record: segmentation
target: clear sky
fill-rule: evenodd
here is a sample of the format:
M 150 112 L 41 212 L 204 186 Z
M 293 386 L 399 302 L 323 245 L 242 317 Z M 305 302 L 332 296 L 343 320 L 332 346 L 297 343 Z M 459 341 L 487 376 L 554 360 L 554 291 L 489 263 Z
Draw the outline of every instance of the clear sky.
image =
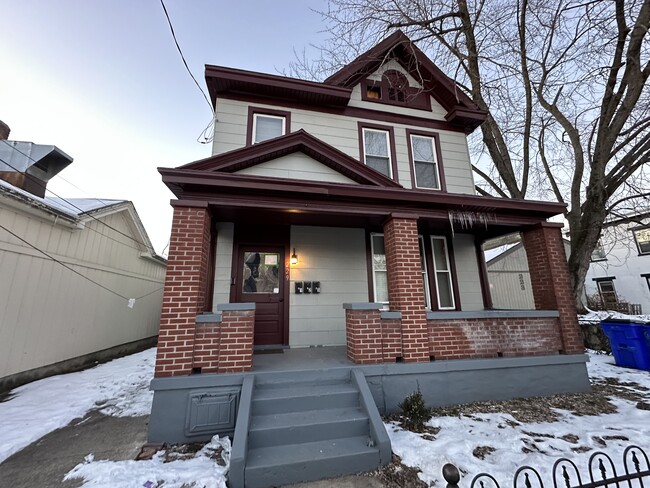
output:
M 159 0 L 0 0 L 0 118 L 11 127 L 10 139 L 55 145 L 74 158 L 74 162 L 49 184 L 49 188 L 63 197 L 119 198 L 133 201 L 156 250 L 160 253 L 168 242 L 172 214 L 169 200 L 174 197 L 162 182 L 156 167 L 175 167 L 210 155 L 211 146 L 198 143 L 197 138 L 211 119 L 210 109 L 184 67 L 175 46 Z M 324 40 L 324 24 L 319 14 L 313 11 L 326 8 L 326 0 L 234 0 L 165 0 L 177 37 L 190 68 L 206 92 L 203 73 L 205 63 L 277 74 L 294 59 L 294 53 Z

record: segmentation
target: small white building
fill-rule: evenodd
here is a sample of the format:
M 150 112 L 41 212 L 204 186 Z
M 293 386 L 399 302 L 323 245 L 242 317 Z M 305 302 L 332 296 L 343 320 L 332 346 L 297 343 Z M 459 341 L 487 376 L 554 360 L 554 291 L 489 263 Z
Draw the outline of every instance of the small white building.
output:
M 614 308 L 629 313 L 638 314 L 650 312 L 650 212 L 611 220 L 605 224 L 598 246 L 592 255 L 592 261 L 585 280 L 585 290 L 588 296 L 600 299 L 605 308 Z
M 166 262 L 156 254 L 132 203 L 124 200 L 70 199 L 65 200 L 43 197 L 48 180 L 68 165 L 73 160 L 56 147 L 0 140 L 0 391 L 49 375 L 77 368 L 153 344 L 158 331 Z M 130 304 L 128 298 L 137 299 Z

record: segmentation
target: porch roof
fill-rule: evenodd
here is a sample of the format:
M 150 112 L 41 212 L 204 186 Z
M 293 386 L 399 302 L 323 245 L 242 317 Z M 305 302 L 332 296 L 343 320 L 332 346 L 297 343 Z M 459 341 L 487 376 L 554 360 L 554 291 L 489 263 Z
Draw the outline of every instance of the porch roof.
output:
M 357 226 L 368 227 L 381 225 L 389 215 L 402 214 L 418 218 L 421 225 L 433 230 L 454 228 L 455 231 L 490 236 L 498 235 L 541 222 L 564 211 L 565 204 L 517 199 L 509 199 L 432 191 L 357 184 L 348 184 L 266 177 L 181 168 L 177 169 L 158 168 L 163 180 L 178 198 L 172 205 L 210 207 L 214 217 L 225 221 L 254 222 L 302 225 Z

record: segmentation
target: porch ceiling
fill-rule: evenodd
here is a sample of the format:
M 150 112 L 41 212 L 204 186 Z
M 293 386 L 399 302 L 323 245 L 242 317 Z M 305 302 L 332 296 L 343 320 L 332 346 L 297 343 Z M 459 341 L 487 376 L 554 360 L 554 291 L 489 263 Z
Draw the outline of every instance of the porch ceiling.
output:
M 423 231 L 453 230 L 489 237 L 505 234 L 543 221 L 564 211 L 565 206 L 561 204 L 526 200 L 519 200 L 407 189 L 283 179 L 195 170 L 160 168 L 163 180 L 179 199 L 171 203 L 176 206 L 209 206 L 214 218 L 224 221 L 273 223 L 287 225 L 314 225 L 356 227 L 381 226 L 390 214 L 406 214 L 417 217 Z

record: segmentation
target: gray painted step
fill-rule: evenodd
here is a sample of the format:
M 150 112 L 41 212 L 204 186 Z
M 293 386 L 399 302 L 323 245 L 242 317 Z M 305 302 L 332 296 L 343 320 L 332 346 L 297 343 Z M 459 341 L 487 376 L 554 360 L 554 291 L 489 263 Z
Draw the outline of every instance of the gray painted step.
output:
M 350 383 L 342 383 L 322 384 L 297 385 L 293 384 L 289 386 L 265 387 L 256 388 L 253 395 L 252 412 L 253 416 L 303 411 L 308 410 L 319 410 L 335 408 L 354 407 L 359 405 L 359 390 Z
M 368 415 L 359 407 L 323 409 L 257 416 L 252 416 L 249 432 L 249 448 L 255 448 L 332 439 L 340 437 L 365 436 L 369 434 Z
M 380 463 L 379 452 L 377 448 L 368 446 L 369 436 L 358 436 L 333 439 L 323 441 L 250 449 L 248 453 L 245 471 L 246 487 L 255 488 L 275 486 L 349 474 L 376 469 Z

